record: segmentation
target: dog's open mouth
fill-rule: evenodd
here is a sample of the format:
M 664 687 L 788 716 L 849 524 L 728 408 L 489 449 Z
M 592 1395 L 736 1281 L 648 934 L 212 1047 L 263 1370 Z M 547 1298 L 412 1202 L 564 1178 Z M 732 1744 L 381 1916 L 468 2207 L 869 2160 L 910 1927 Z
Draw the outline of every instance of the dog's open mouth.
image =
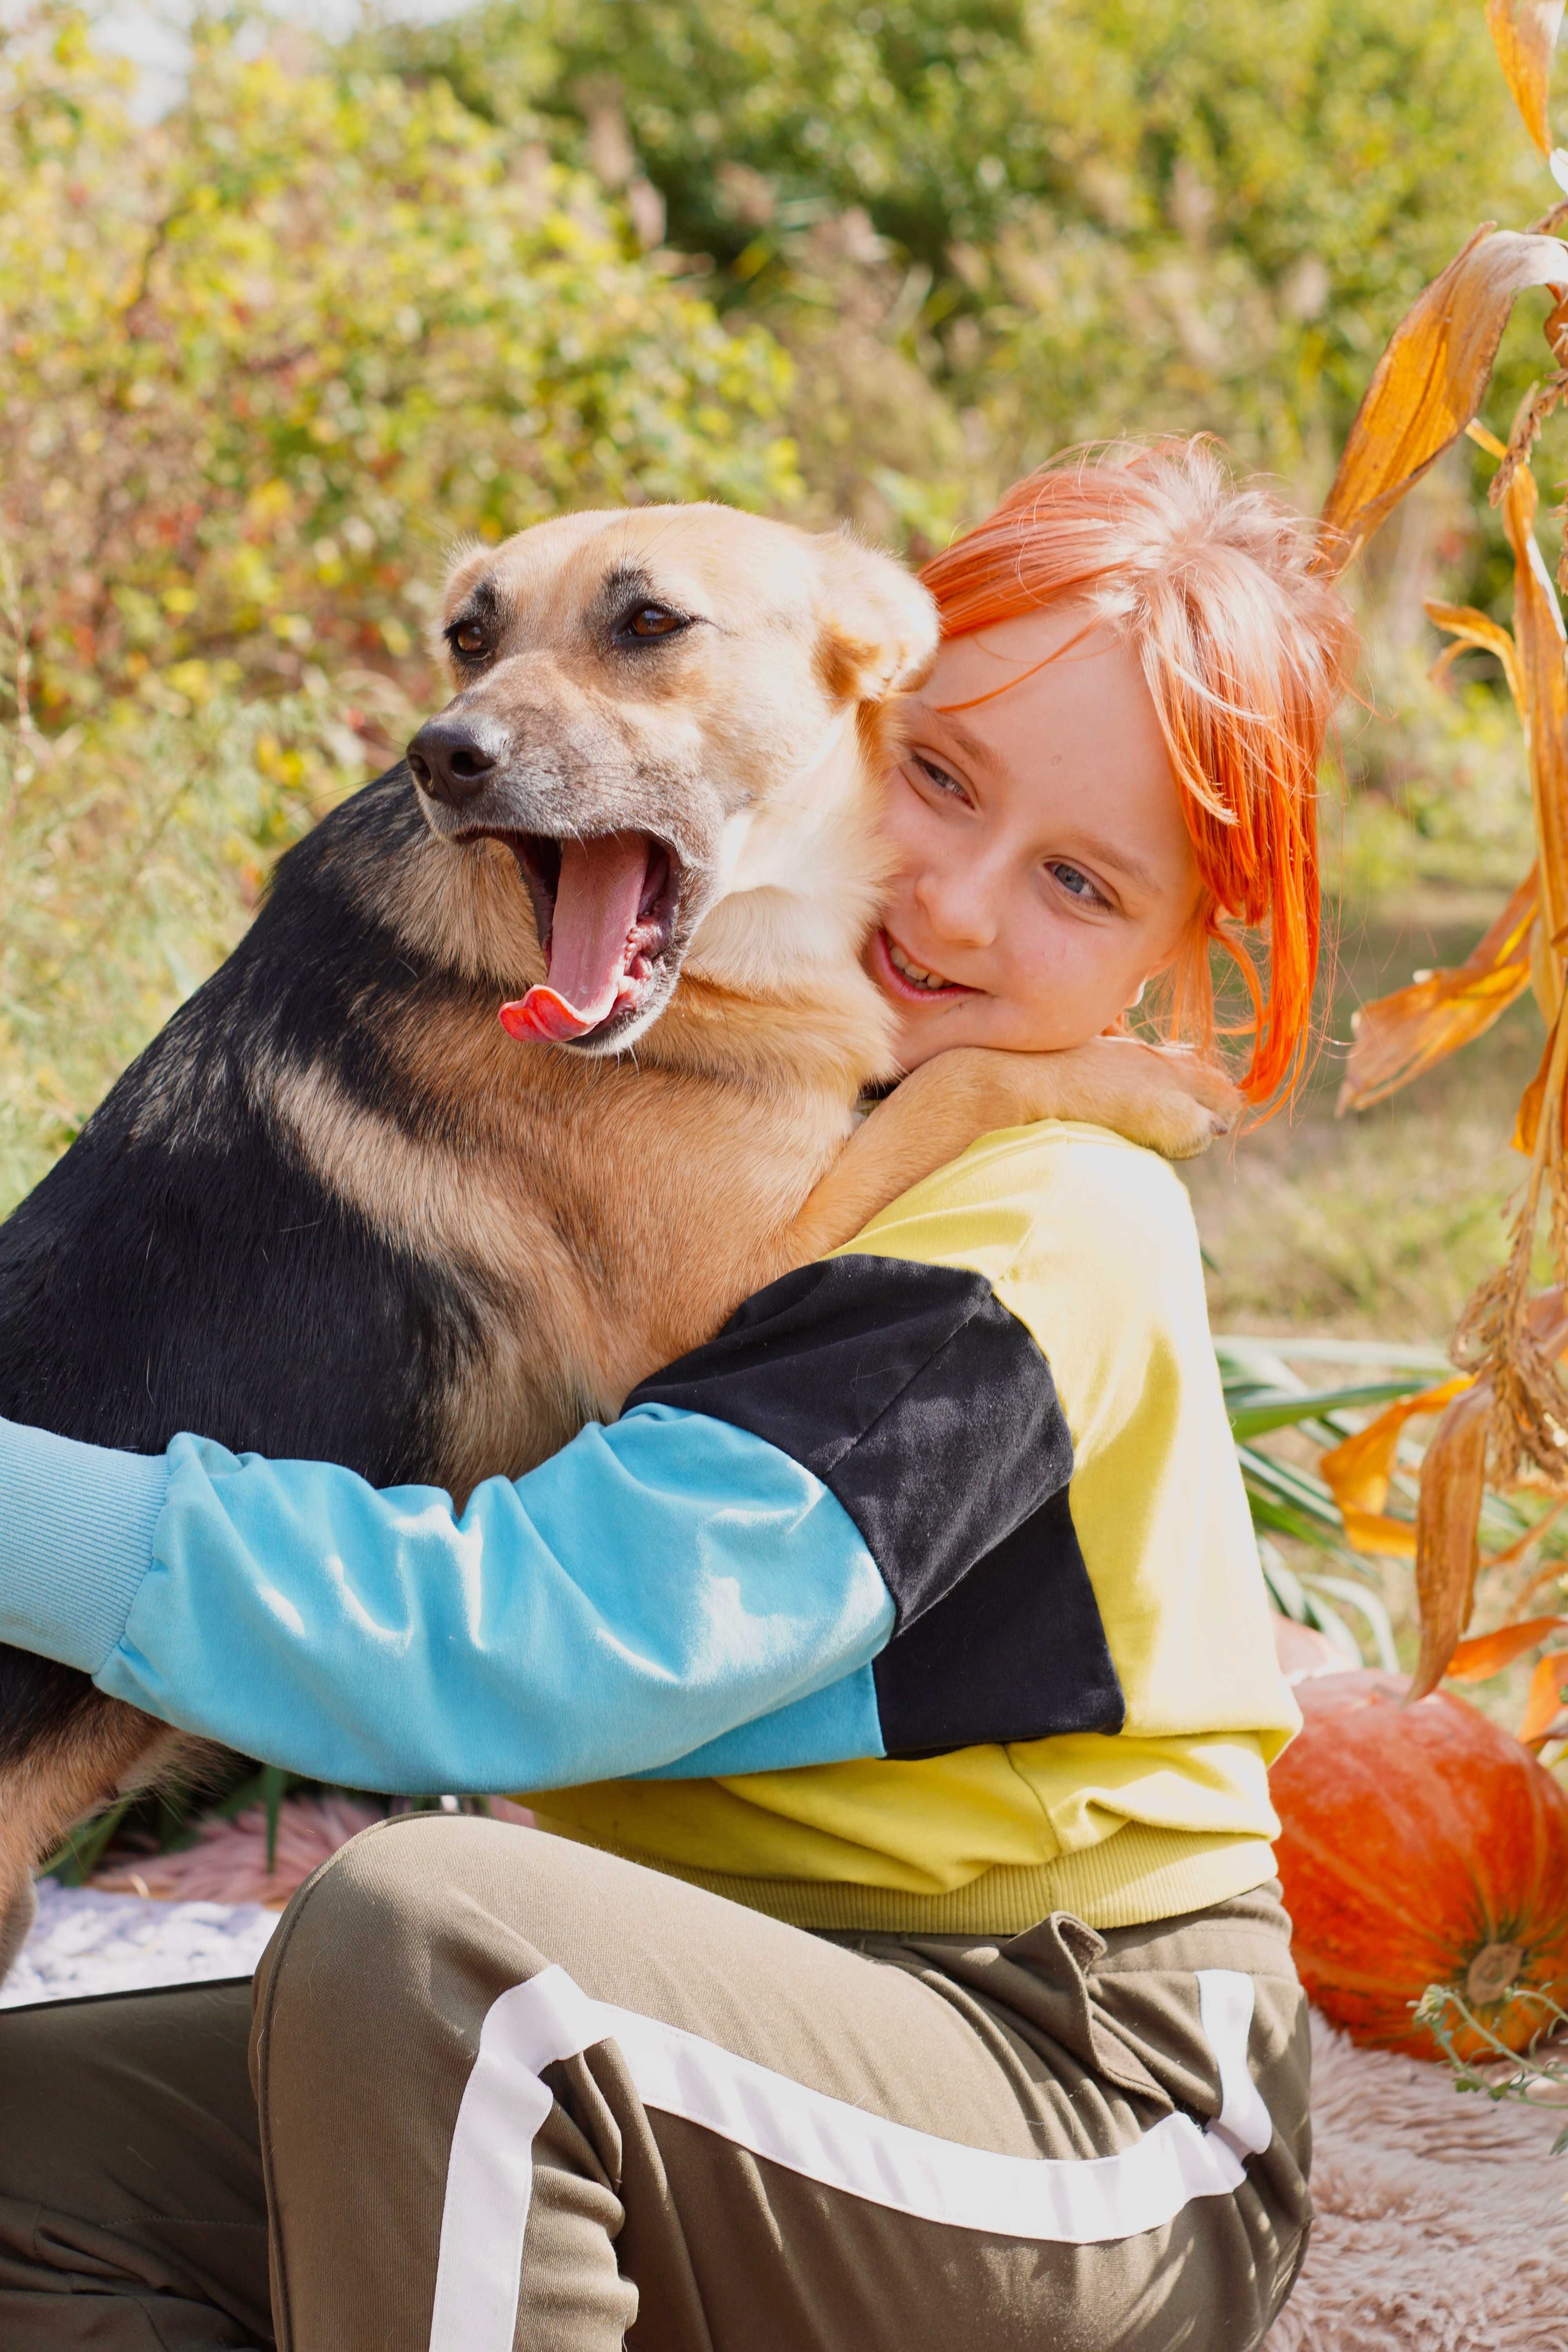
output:
M 670 946 L 679 896 L 679 861 L 667 845 L 642 832 L 627 832 L 566 840 L 500 831 L 494 835 L 511 848 L 532 899 L 548 979 L 500 1010 L 501 1024 L 513 1037 L 561 1044 L 584 1041 L 626 1022 L 643 1007 L 656 982 L 658 966 Z

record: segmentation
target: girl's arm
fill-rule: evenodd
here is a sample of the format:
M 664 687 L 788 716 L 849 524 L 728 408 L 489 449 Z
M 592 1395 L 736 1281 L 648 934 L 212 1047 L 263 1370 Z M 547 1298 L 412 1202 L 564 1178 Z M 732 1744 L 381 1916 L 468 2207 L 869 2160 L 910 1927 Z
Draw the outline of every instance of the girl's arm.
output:
M 720 1338 L 656 1377 L 610 1427 L 591 1426 L 535 1472 L 478 1487 L 460 1517 L 439 1489 L 376 1489 L 340 1465 L 268 1461 L 181 1435 L 161 1458 L 116 1454 L 0 1421 L 0 1637 L 89 1672 L 102 1690 L 191 1731 L 332 1783 L 401 1790 L 544 1789 L 647 1771 L 738 1771 L 886 1754 L 905 1736 L 921 1745 L 923 1649 L 903 1640 L 983 1558 L 1066 1486 L 1072 1454 L 1043 1356 L 976 1274 L 852 1254 L 802 1269 L 749 1301 Z

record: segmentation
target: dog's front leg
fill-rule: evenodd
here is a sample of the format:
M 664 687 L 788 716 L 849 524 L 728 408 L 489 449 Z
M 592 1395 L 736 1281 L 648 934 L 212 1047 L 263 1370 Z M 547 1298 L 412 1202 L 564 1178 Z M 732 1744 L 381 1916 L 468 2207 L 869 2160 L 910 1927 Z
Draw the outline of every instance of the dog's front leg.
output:
M 4 1979 L 25 1941 L 37 1909 L 32 1874 L 63 1842 L 73 1826 L 116 1799 L 174 1775 L 213 1749 L 89 1687 L 89 1696 L 59 1722 L 41 1731 L 0 1769 L 0 1981 Z

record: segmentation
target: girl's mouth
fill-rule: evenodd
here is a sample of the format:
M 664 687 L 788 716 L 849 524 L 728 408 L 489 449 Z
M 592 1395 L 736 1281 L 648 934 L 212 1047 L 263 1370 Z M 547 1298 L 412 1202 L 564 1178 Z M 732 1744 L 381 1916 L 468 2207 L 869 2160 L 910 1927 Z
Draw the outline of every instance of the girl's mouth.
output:
M 874 975 L 888 992 L 903 1002 L 922 1004 L 955 1000 L 979 992 L 964 984 L 953 982 L 921 965 L 884 928 L 875 933 L 871 948 Z

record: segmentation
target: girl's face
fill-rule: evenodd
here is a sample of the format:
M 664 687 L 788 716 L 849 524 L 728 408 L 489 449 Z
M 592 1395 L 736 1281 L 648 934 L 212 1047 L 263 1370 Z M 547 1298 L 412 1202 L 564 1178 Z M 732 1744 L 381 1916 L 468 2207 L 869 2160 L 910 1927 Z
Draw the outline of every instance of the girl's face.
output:
M 1199 876 L 1159 723 L 1135 655 L 1110 628 L 1073 606 L 1028 614 L 944 643 L 929 682 L 910 705 L 908 746 L 890 781 L 887 824 L 898 858 L 881 923 L 867 947 L 867 969 L 900 1013 L 899 1055 L 906 1070 L 953 1045 L 1044 1052 L 1083 1044 L 1110 1026 L 1176 953 L 1199 907 Z

